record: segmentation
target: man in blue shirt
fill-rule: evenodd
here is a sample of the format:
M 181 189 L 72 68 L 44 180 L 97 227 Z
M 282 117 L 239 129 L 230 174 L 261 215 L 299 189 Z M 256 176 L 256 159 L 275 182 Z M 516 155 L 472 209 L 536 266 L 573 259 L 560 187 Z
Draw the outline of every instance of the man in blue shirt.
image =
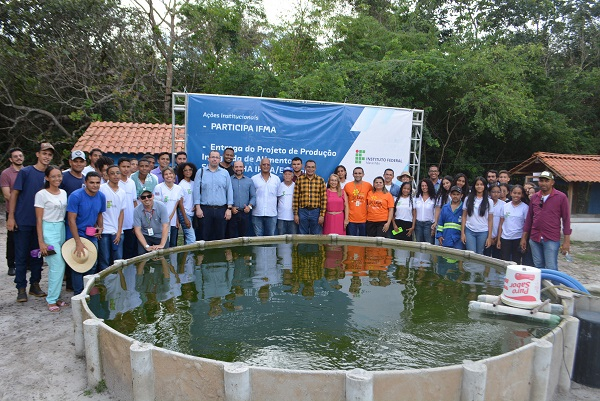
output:
M 85 179 L 85 173 L 82 173 L 86 167 L 85 153 L 79 149 L 72 152 L 69 162 L 70 168 L 63 172 L 63 179 L 61 183 L 60 188 L 65 190 L 68 196 L 74 191 L 83 187 Z
M 42 264 L 42 258 L 33 258 L 30 254 L 31 250 L 39 248 L 36 224 L 36 217 L 34 205 L 35 194 L 44 187 L 45 171 L 54 156 L 55 148 L 49 143 L 42 143 L 36 155 L 38 160 L 35 165 L 22 168 L 18 174 L 11 193 L 7 226 L 7 231 L 14 231 L 15 257 L 15 267 L 16 273 L 14 281 L 18 291 L 17 302 L 27 302 L 26 290 L 27 282 L 27 267 L 31 270 L 29 294 L 38 297 L 43 297 L 47 295 L 40 287 Z
M 252 179 L 244 175 L 244 165 L 242 161 L 235 161 L 233 164 L 234 173 L 231 177 L 233 193 L 233 201 L 232 216 L 227 225 L 227 238 L 235 238 L 246 235 L 248 227 L 250 214 L 256 201 L 256 190 Z
M 104 194 L 99 192 L 101 179 L 97 172 L 89 172 L 85 178 L 85 187 L 74 191 L 68 199 L 67 208 L 67 216 L 68 222 L 66 235 L 66 239 L 74 238 L 76 245 L 75 251 L 78 255 L 83 253 L 85 247 L 80 238 L 86 238 L 92 242 L 97 249 L 98 247 L 98 239 L 101 237 L 103 229 L 103 218 L 102 213 L 106 211 L 106 199 Z M 96 263 L 88 272 L 83 273 L 79 273 L 73 270 L 72 275 L 72 282 L 75 296 L 83 291 L 83 276 L 95 273 L 96 269 Z M 92 236 L 90 231 L 94 231 Z
M 63 172 L 63 179 L 60 186 L 61 189 L 65 190 L 68 198 L 75 190 L 84 188 L 86 164 L 85 153 L 79 149 L 72 152 L 69 162 L 70 167 L 71 168 Z M 72 279 L 72 269 L 67 263 L 65 268 L 66 288 L 68 290 L 73 290 Z M 92 167 L 88 172 L 95 171 Z M 98 157 L 94 159 L 96 161 L 100 158 Z
M 209 154 L 209 165 L 199 169 L 194 180 L 193 198 L 196 215 L 198 218 L 203 219 L 203 236 L 204 240 L 217 240 L 225 238 L 226 228 L 227 221 L 231 219 L 233 203 L 233 193 L 231 180 L 230 176 L 225 169 L 218 166 L 221 158 L 219 151 L 211 151 Z
M 394 198 L 394 199 L 398 197 L 400 192 L 400 186 L 394 183 L 393 182 L 394 176 L 394 172 L 392 169 L 388 168 L 389 169 L 385 169 L 383 177 L 384 179 L 384 184 L 386 188 Z
M 438 166 L 437 165 L 433 165 L 429 167 L 428 173 L 429 177 L 434 185 L 434 188 L 437 195 L 438 192 L 442 181 L 439 177 L 440 175 L 440 171 Z

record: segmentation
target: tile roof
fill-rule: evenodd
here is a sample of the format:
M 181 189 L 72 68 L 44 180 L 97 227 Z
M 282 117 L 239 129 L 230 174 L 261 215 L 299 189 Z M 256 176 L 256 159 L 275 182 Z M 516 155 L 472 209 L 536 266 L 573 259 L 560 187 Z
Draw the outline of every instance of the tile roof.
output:
M 543 152 L 536 152 L 529 158 L 511 170 L 511 174 L 527 174 L 533 172 L 540 172 L 547 169 L 566 182 L 591 182 L 596 183 L 600 182 L 600 155 L 559 154 Z
M 171 152 L 172 134 L 172 126 L 167 124 L 132 123 L 118 122 L 93 122 L 79 139 L 72 149 L 84 150 L 87 154 L 92 148 L 98 148 L 107 153 L 120 154 L 120 153 L 139 154 L 151 153 L 152 154 L 157 154 L 161 152 Z M 176 128 L 176 143 L 175 152 L 185 150 L 185 132 L 184 128 Z

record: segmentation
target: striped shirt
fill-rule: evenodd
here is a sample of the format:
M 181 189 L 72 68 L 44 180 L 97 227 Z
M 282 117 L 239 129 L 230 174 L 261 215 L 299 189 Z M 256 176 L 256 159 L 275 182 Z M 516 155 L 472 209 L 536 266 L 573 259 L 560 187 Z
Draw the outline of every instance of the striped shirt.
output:
M 326 186 L 323 178 L 315 174 L 312 179 L 304 175 L 298 178 L 295 185 L 293 200 L 293 210 L 295 215 L 298 214 L 298 210 L 301 208 L 320 208 L 320 216 L 324 216 L 326 209 L 326 204 L 327 200 L 326 193 Z

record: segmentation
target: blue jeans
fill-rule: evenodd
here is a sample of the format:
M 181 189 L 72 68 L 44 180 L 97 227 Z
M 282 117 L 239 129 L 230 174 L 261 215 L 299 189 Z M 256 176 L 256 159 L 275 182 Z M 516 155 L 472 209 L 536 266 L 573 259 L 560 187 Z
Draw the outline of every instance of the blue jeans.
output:
M 178 228 L 173 226 L 170 226 L 170 233 L 168 243 L 170 248 L 175 247 L 177 246 L 178 236 Z
M 74 295 L 80 294 L 83 290 L 83 276 L 96 273 L 96 270 L 98 262 L 96 262 L 91 269 L 83 273 L 79 273 L 72 269 L 72 280 Z M 98 250 L 98 238 L 94 237 L 83 236 L 82 238 L 86 238 L 92 242 Z
M 27 271 L 28 265 L 31 272 L 29 283 L 39 283 L 41 279 L 41 275 L 43 260 L 42 258 L 32 258 L 29 251 L 39 248 L 36 226 L 19 226 L 14 233 L 15 261 L 15 268 L 16 272 L 14 281 L 17 289 L 26 288 L 27 284 Z M 59 248 L 56 252 L 60 252 Z
M 299 234 L 309 234 L 318 235 L 322 233 L 322 226 L 318 222 L 320 214 L 320 209 L 318 208 L 312 209 L 300 208 L 298 212 L 299 222 Z
M 115 245 L 113 242 L 117 234 L 102 234 L 101 238 L 98 242 L 98 272 L 102 271 L 114 263 L 115 260 L 123 259 L 123 237 L 122 235 L 118 245 Z
M 529 242 L 531 249 L 534 267 L 556 270 L 558 270 L 558 254 L 560 246 L 560 241 L 543 240 L 539 242 L 536 242 L 530 239 Z
M 296 223 L 292 220 L 282 220 L 278 219 L 277 222 L 277 230 L 279 235 L 290 234 L 297 234 L 297 227 Z
M 466 246 L 466 250 L 475 252 L 479 254 L 483 254 L 486 240 L 488 236 L 488 231 L 482 232 L 475 232 L 466 227 L 465 226 Z
M 194 243 L 196 240 L 195 231 L 193 227 L 188 228 L 184 225 L 182 225 L 184 236 L 184 243 L 185 245 Z M 193 215 L 188 215 L 188 220 L 189 218 L 190 223 L 193 222 Z
M 347 235 L 358 236 L 366 236 L 366 222 L 364 223 L 355 223 L 349 222 L 346 229 L 346 233 Z
M 252 222 L 256 236 L 271 236 L 275 235 L 275 232 L 277 220 L 277 216 L 257 216 L 253 215 Z
M 434 245 L 435 237 L 431 235 L 431 227 L 434 222 L 428 221 L 421 221 L 417 220 L 415 226 L 415 242 L 426 242 Z

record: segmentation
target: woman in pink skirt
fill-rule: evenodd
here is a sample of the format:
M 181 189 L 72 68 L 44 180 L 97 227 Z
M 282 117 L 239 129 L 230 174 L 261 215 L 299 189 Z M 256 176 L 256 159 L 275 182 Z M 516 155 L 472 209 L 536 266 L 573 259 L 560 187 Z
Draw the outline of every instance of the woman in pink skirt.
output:
M 336 174 L 332 174 L 329 178 L 327 186 L 327 203 L 323 229 L 323 234 L 334 234 L 345 235 L 344 223 L 345 217 L 345 213 L 347 209 L 347 199 L 344 191 L 342 191 L 339 178 Z

